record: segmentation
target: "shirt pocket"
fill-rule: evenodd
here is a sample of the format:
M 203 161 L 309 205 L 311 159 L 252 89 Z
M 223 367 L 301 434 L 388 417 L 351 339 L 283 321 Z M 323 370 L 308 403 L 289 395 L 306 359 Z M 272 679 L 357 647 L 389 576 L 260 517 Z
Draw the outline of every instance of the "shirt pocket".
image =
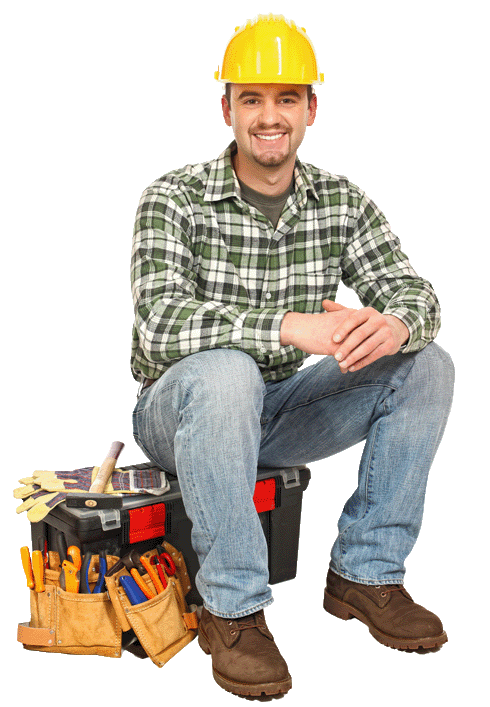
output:
M 319 264 L 313 261 L 310 261 L 305 263 L 302 269 L 296 274 L 297 290 L 300 296 L 300 300 L 298 304 L 302 308 L 294 310 L 297 311 L 308 313 L 321 311 L 321 302 L 325 299 L 334 299 L 337 291 L 340 280 L 340 270 L 334 266 Z

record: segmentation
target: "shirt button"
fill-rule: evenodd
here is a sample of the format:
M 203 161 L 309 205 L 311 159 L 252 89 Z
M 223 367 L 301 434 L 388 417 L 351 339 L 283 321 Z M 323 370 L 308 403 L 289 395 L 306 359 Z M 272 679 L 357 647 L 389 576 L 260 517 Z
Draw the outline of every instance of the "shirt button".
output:
M 266 353 L 267 352 L 267 348 L 265 346 L 261 346 L 260 349 L 260 350 L 262 353 Z
M 272 296 L 270 292 L 267 292 L 265 296 L 266 301 L 267 300 L 271 299 Z

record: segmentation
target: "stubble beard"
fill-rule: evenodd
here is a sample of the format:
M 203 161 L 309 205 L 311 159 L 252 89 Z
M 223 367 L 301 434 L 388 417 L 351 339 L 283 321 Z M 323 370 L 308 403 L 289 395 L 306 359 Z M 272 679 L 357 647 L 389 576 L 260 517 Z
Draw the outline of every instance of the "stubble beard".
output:
M 290 156 L 290 150 L 284 153 L 273 152 L 262 154 L 252 151 L 252 156 L 256 163 L 261 166 L 267 168 L 277 168 L 283 166 L 288 160 Z
M 270 168 L 276 168 L 281 166 L 285 163 L 287 159 L 287 155 L 272 155 L 261 157 L 254 155 L 255 162 L 263 167 Z

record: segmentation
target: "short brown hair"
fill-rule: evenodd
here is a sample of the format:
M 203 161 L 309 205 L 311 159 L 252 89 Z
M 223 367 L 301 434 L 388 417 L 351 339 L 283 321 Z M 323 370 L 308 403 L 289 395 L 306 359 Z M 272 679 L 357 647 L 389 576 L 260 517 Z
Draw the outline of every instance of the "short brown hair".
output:
M 231 106 L 231 88 L 232 84 L 228 81 L 225 85 L 225 96 L 229 106 L 230 104 Z M 307 93 L 308 105 L 310 104 L 312 96 L 313 96 L 313 88 L 311 84 L 307 86 Z

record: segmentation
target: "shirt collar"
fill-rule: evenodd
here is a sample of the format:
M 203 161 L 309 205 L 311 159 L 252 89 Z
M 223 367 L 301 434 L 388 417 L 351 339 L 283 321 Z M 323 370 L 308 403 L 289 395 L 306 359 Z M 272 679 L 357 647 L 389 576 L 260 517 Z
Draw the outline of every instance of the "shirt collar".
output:
M 210 163 L 210 170 L 207 181 L 204 197 L 204 201 L 218 201 L 235 196 L 240 198 L 240 187 L 232 163 L 232 155 L 237 146 L 234 140 L 222 153 L 218 158 Z
M 204 197 L 204 201 L 220 201 L 232 197 L 240 198 L 241 194 L 239 183 L 234 170 L 232 162 L 232 155 L 236 148 L 236 142 L 232 141 L 229 145 L 218 158 L 210 163 L 210 170 L 206 185 Z M 318 201 L 319 198 L 309 174 L 308 165 L 303 164 L 297 157 L 294 171 L 295 183 L 295 191 L 298 201 L 301 205 L 307 200 L 307 192 L 310 191 L 313 197 Z

